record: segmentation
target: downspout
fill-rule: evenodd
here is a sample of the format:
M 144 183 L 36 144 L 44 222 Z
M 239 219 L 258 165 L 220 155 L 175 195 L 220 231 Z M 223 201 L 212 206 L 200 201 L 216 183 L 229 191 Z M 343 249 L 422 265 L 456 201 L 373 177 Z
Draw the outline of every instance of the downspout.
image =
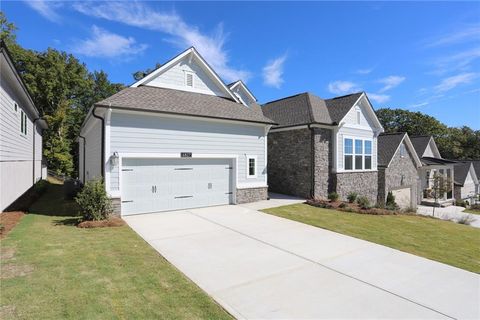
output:
M 36 121 L 43 119 L 40 117 L 37 118 L 35 118 L 33 122 L 33 155 L 32 160 L 33 158 L 33 168 L 32 173 L 33 171 L 33 175 L 32 180 L 34 185 L 35 183 L 35 145 L 36 127 Z
M 105 162 L 104 164 L 105 156 L 105 127 L 104 123 L 105 119 L 104 118 L 99 116 L 96 114 L 95 113 L 97 107 L 95 105 L 92 112 L 93 117 L 97 118 L 97 119 L 101 120 L 102 126 L 102 135 L 101 154 L 101 175 L 103 179 L 104 177 L 104 172 Z
M 315 141 L 314 128 L 311 127 L 311 124 L 308 124 L 308 129 L 310 130 L 311 134 L 311 157 L 310 161 L 311 173 L 311 181 L 310 195 L 312 199 L 315 198 Z
M 79 138 L 82 138 L 83 140 L 83 177 L 82 182 L 85 183 L 85 167 L 86 151 L 86 141 L 85 137 L 79 134 Z

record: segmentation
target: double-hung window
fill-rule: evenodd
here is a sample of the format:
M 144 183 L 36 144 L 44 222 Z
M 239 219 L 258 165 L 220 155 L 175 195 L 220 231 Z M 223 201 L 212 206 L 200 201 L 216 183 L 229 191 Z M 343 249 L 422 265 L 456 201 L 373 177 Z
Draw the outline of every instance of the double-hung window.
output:
M 27 124 L 28 126 L 27 118 L 26 114 L 25 114 L 22 109 L 20 116 L 21 116 L 20 126 L 21 132 L 23 135 L 27 135 Z
M 348 138 L 344 138 L 344 169 L 348 171 L 349 170 L 355 171 L 366 170 L 372 170 L 372 141 L 370 140 Z

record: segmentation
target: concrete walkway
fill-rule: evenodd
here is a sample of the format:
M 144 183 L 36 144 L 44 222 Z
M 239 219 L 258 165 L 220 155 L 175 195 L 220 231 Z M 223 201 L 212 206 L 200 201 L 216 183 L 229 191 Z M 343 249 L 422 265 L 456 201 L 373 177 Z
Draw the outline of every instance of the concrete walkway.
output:
M 465 219 L 467 216 L 470 221 L 469 225 L 473 227 L 480 228 L 480 215 L 463 212 L 466 208 L 459 206 L 449 206 L 447 207 L 439 207 L 435 208 L 435 215 L 434 217 L 439 219 L 457 222 L 461 219 Z M 417 213 L 423 215 L 429 216 L 433 216 L 433 207 L 429 206 L 419 205 L 417 208 Z
M 198 209 L 124 217 L 128 224 L 154 248 L 237 318 L 262 319 L 307 319 L 357 318 L 426 319 L 433 318 L 478 319 L 480 315 L 479 304 L 480 278 L 477 274 L 344 235 L 259 212 L 244 206 L 221 206 Z

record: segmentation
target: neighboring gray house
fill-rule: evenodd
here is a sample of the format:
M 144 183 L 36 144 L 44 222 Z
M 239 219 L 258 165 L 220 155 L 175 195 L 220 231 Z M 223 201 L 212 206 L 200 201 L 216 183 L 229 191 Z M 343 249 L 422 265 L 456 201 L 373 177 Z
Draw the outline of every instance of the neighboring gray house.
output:
M 329 192 L 337 192 L 342 199 L 346 199 L 348 193 L 355 192 L 368 197 L 372 203 L 376 203 L 378 190 L 377 161 L 377 139 L 383 128 L 376 116 L 371 104 L 365 93 L 361 92 L 331 99 L 324 100 L 310 93 L 303 93 L 267 103 L 262 108 L 265 116 L 273 120 L 278 124 L 270 130 L 268 141 L 269 160 L 268 164 L 269 186 L 271 191 L 310 198 L 315 197 L 326 198 Z
M 117 214 L 125 215 L 262 200 L 267 198 L 267 133 L 274 122 L 264 116 L 254 97 L 242 82 L 236 82 L 227 87 L 194 48 L 190 48 L 129 87 L 93 106 L 82 126 L 79 142 L 80 162 L 79 166 L 80 180 L 85 181 L 104 176 L 106 191 L 114 200 Z
M 455 175 L 454 183 L 454 196 L 455 200 L 470 200 L 478 195 L 478 188 L 479 182 L 476 171 L 474 167 L 473 162 L 469 161 L 458 161 L 454 168 L 454 177 Z
M 412 136 L 410 138 L 419 158 L 421 159 L 422 165 L 418 170 L 418 174 L 421 180 L 420 182 L 418 196 L 418 202 L 427 205 L 434 205 L 434 198 L 433 188 L 434 182 L 434 176 L 437 175 L 442 176 L 447 181 L 451 182 L 448 193 L 447 191 L 440 197 L 438 202 L 443 206 L 453 204 L 454 200 L 453 194 L 454 186 L 454 167 L 456 163 L 455 161 L 444 159 L 442 158 L 434 140 L 432 136 Z
M 422 164 L 411 142 L 407 133 L 382 133 L 378 138 L 378 203 L 385 204 L 388 192 L 392 192 L 395 197 L 396 204 L 402 208 L 417 208 L 417 195 L 419 182 L 418 169 Z
M 0 168 L 0 212 L 7 208 L 38 181 L 46 176 L 42 176 L 42 130 L 47 128 L 46 122 L 42 120 L 27 89 L 14 65 L 7 48 L 2 40 L 0 44 Z

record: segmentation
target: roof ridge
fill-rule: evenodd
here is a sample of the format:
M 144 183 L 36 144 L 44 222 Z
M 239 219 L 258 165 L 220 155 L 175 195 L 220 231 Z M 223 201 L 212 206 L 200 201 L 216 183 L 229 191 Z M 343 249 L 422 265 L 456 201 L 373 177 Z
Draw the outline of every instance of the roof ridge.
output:
M 362 94 L 364 93 L 364 91 L 361 91 L 357 92 L 344 95 L 338 96 L 332 98 L 326 99 L 324 100 L 331 100 L 343 98 L 348 97 L 353 95 Z
M 306 98 L 308 106 L 309 114 L 310 118 L 310 122 L 315 122 L 315 120 L 313 114 L 311 99 L 310 96 L 312 95 L 308 92 L 306 92 Z
M 277 102 L 288 99 L 299 96 L 307 94 L 309 94 L 309 92 L 304 92 L 300 93 L 285 97 L 270 101 L 263 104 L 261 105 L 263 106 L 276 102 Z

